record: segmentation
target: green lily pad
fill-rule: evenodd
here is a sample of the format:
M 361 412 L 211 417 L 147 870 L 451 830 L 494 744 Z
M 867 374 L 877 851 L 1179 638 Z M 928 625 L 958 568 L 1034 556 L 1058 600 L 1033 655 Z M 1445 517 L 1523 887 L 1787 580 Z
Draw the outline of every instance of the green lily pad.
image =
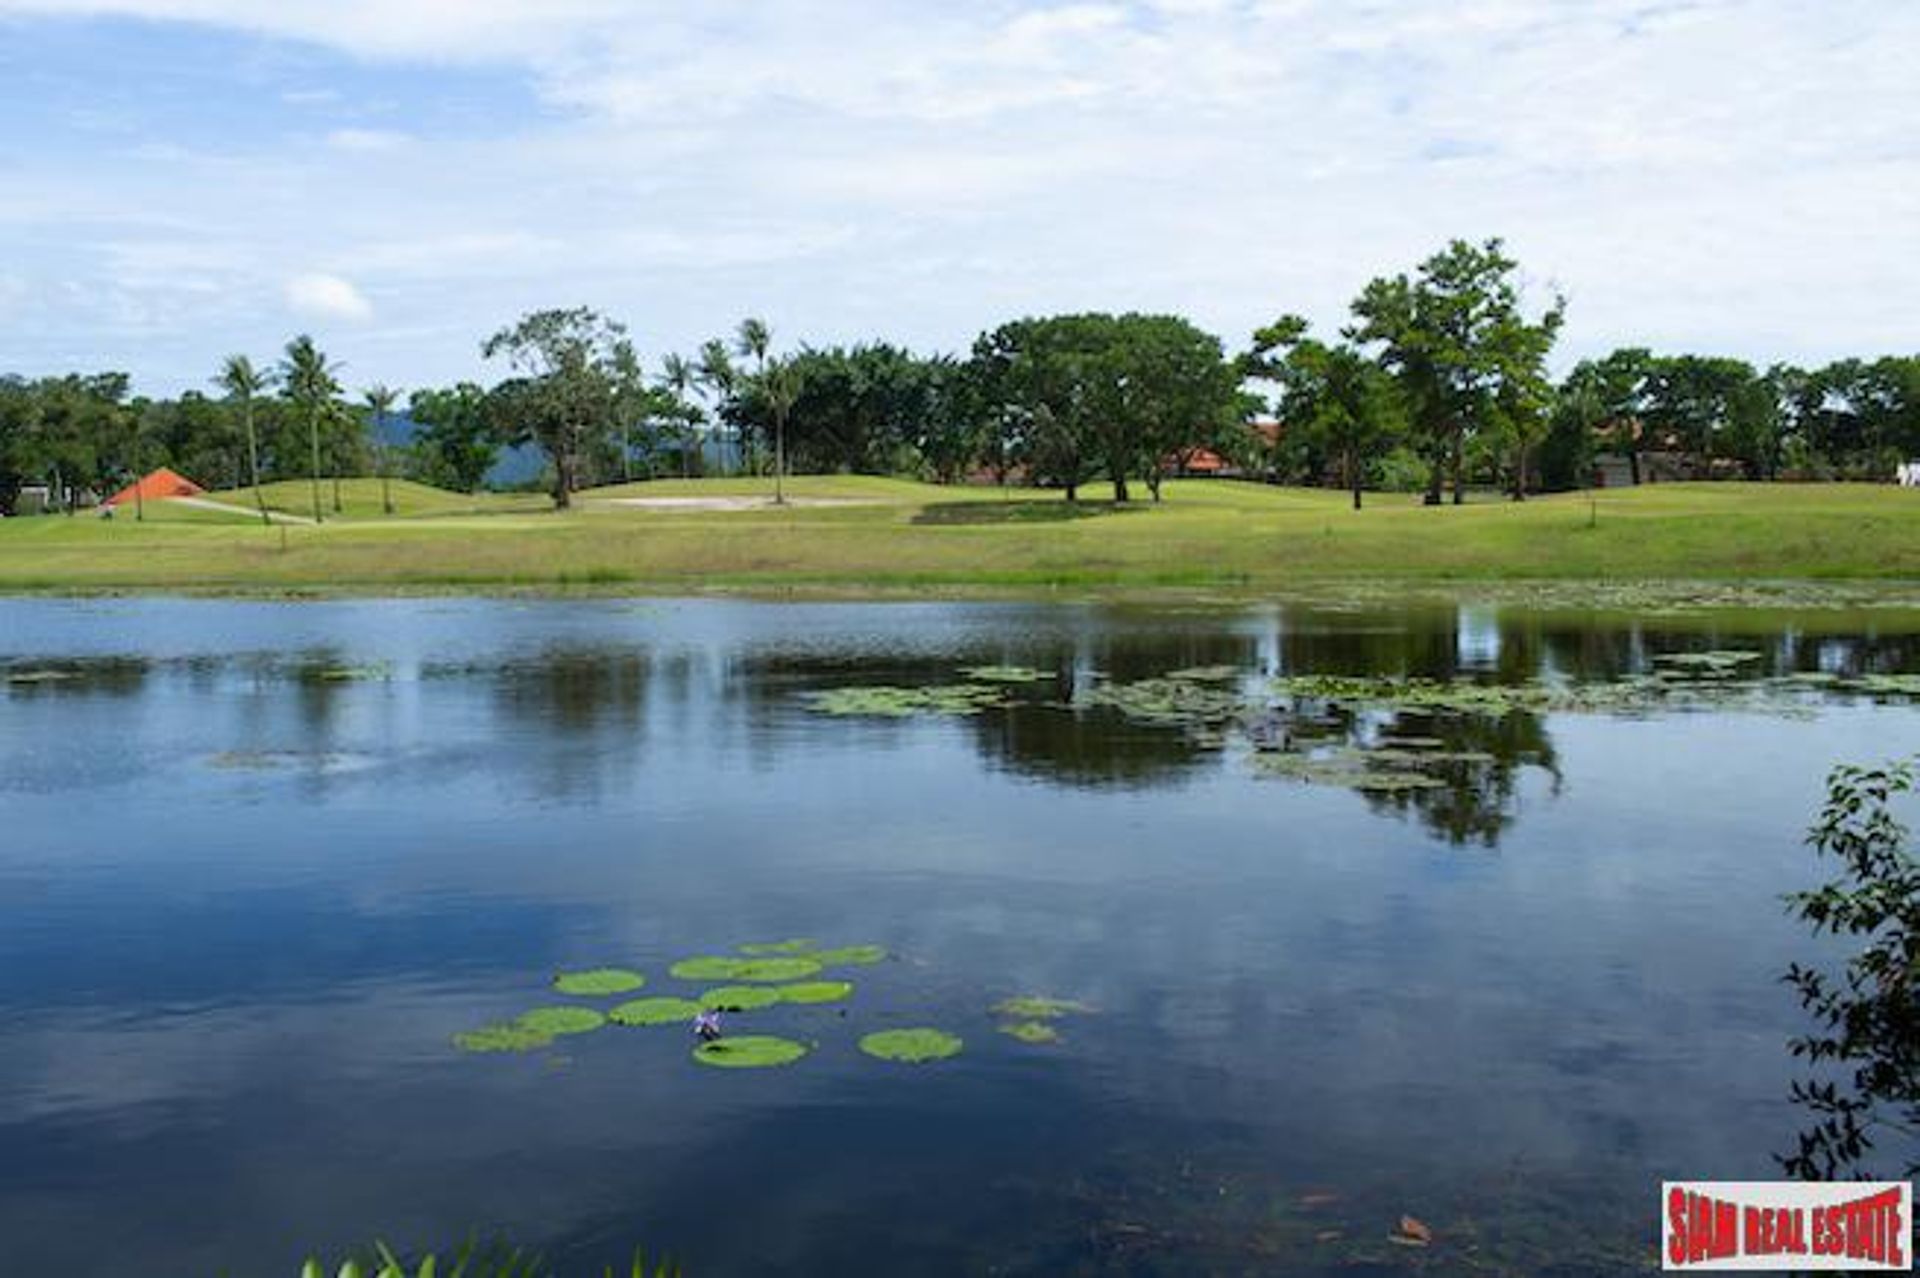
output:
M 816 975 L 824 965 L 817 955 L 811 957 L 741 958 L 722 956 L 702 956 L 677 962 L 670 969 L 670 974 L 679 980 L 704 981 L 777 983 L 797 980 Z
M 800 1042 L 775 1036 L 747 1035 L 735 1037 L 725 1037 L 699 1045 L 693 1052 L 694 1059 L 704 1065 L 725 1068 L 761 1068 L 788 1065 L 807 1055 L 810 1048 Z
M 587 1033 L 601 1028 L 606 1022 L 606 1016 L 595 1009 L 575 1006 L 554 1006 L 535 1009 L 521 1015 L 516 1022 L 526 1028 L 552 1036 Z
M 1050 1044 L 1060 1042 L 1061 1036 L 1056 1028 L 1043 1021 L 1017 1021 L 1001 1024 L 998 1028 L 1002 1033 L 1029 1044 Z
M 761 1009 L 779 1003 L 782 999 L 777 987 L 742 985 L 733 985 L 711 989 L 703 993 L 698 1000 L 702 1008 L 745 1011 Z
M 900 718 L 920 715 L 971 715 L 1006 703 L 1008 697 L 1002 688 L 978 683 L 915 688 L 884 686 L 835 688 L 811 694 L 808 701 L 814 711 L 835 716 Z
M 988 665 L 964 668 L 960 673 L 969 680 L 986 683 L 1024 683 L 1041 681 L 1051 677 L 1047 672 L 1025 666 L 1003 665 Z
M 1187 668 L 1169 672 L 1165 677 L 1170 680 L 1193 682 L 1229 682 L 1238 680 L 1243 673 L 1239 667 L 1227 665 L 1208 666 Z
M 803 1005 L 827 1003 L 845 999 L 851 995 L 854 986 L 848 981 L 814 981 L 774 986 L 770 992 L 777 994 L 780 1002 Z
M 888 957 L 888 951 L 880 945 L 863 944 L 813 952 L 809 957 L 822 968 L 845 966 L 862 966 L 880 963 Z
M 1041 996 L 1018 996 L 1003 1000 L 993 1006 L 992 1011 L 1000 1016 L 1017 1021 L 1046 1021 L 1077 1013 L 1091 1013 L 1094 1009 L 1089 1005 L 1078 1001 Z
M 561 972 L 554 977 L 552 985 L 557 992 L 572 996 L 610 996 L 629 992 L 645 985 L 645 978 L 641 973 L 619 968 L 599 968 L 572 972 Z
M 704 1008 L 699 1001 L 672 997 L 649 997 L 623 1003 L 609 1010 L 608 1019 L 623 1026 L 647 1026 L 692 1021 Z
M 553 1034 L 533 1029 L 517 1021 L 493 1023 L 476 1030 L 457 1034 L 453 1038 L 454 1045 L 462 1051 L 473 1053 L 516 1053 L 532 1051 L 548 1046 L 553 1040 Z
M 862 1052 L 882 1060 L 915 1064 L 949 1058 L 958 1054 L 963 1049 L 963 1040 L 957 1036 L 940 1030 L 928 1028 L 912 1028 L 869 1033 L 858 1042 Z
M 793 938 L 777 942 L 745 944 L 739 947 L 740 953 L 751 956 L 772 956 L 805 954 L 818 948 L 818 943 L 810 938 Z

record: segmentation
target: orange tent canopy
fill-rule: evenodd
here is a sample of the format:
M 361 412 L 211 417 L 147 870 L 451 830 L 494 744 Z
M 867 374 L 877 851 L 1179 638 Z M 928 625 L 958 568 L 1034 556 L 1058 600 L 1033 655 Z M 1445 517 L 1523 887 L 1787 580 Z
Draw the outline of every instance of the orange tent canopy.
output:
M 151 473 L 107 499 L 103 504 L 111 508 L 135 500 L 137 495 L 142 501 L 201 495 L 206 490 L 168 468 L 163 467 Z

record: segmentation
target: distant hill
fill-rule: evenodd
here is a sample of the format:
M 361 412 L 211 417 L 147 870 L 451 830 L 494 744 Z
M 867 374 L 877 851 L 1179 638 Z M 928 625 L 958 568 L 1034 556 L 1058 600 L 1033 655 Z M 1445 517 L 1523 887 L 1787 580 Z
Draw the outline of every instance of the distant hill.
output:
M 508 489 L 520 487 L 537 480 L 545 464 L 540 450 L 531 444 L 502 450 L 496 463 L 485 476 L 484 486 L 491 489 Z M 419 427 L 407 411 L 397 409 L 386 416 L 383 429 L 377 432 L 382 442 L 390 446 L 403 447 L 411 444 Z

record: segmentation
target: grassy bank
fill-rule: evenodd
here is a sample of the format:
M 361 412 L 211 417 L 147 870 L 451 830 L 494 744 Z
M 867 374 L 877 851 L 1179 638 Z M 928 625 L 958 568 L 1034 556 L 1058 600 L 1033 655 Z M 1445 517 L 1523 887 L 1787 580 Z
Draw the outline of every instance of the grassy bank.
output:
M 872 478 L 804 477 L 789 482 L 793 506 L 722 509 L 631 502 L 708 502 L 767 493 L 765 481 L 664 481 L 591 491 L 567 514 L 550 513 L 540 497 L 451 494 L 395 483 L 397 515 L 383 516 L 378 481 L 357 479 L 344 485 L 344 515 L 315 525 L 265 527 L 243 514 L 150 502 L 146 518 L 42 517 L 0 521 L 0 591 L 210 590 L 244 592 L 597 588 L 663 592 L 719 589 L 841 592 L 1201 589 L 1263 592 L 1337 580 L 1442 581 L 1920 581 L 1920 494 L 1887 487 L 1823 485 L 1671 485 L 1429 509 L 1404 496 L 1381 496 L 1354 513 L 1341 493 L 1200 480 L 1169 484 L 1164 504 L 1065 503 L 1056 493 L 947 488 Z M 270 485 L 269 504 L 296 516 L 311 512 L 305 484 Z M 253 497 L 244 489 L 212 497 L 245 508 Z

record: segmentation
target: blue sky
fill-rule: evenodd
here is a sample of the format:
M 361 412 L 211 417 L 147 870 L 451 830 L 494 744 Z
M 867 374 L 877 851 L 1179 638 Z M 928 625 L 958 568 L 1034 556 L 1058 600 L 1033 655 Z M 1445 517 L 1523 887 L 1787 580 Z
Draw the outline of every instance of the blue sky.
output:
M 230 350 L 269 360 L 292 333 L 312 330 L 357 385 L 488 377 L 477 343 L 529 307 L 590 304 L 627 322 L 652 362 L 760 313 L 783 344 L 886 337 L 926 349 L 962 349 L 980 329 L 1020 314 L 1091 308 L 1181 311 L 1235 343 L 1285 310 L 1332 329 L 1369 276 L 1408 267 L 1453 236 L 1505 235 L 1539 300 L 1564 290 L 1571 312 L 1559 364 L 1627 342 L 1795 361 L 1920 348 L 1920 87 L 1907 64 L 1920 46 L 1920 5 L 1897 0 L 1141 0 L 1058 4 L 876 0 L 0 0 L 0 371 L 123 368 L 150 394 L 201 384 Z

